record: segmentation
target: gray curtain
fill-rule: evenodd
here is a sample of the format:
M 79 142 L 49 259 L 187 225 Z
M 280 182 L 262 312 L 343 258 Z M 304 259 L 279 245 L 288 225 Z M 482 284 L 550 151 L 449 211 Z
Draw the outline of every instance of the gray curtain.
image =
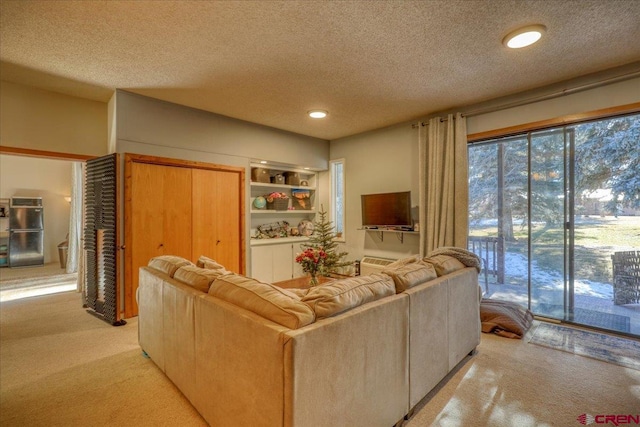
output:
M 424 257 L 438 247 L 451 246 L 466 248 L 468 228 L 468 176 L 466 119 L 459 113 L 455 115 L 451 114 L 445 119 L 439 117 L 430 119 L 427 127 L 420 126 L 419 137 L 419 145 L 420 215 L 419 219 L 420 231 L 420 254 Z

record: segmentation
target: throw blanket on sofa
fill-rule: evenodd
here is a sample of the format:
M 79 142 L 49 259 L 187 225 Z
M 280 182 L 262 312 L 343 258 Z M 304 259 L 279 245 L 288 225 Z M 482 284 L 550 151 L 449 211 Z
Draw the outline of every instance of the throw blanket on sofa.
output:
M 457 247 L 442 247 L 436 249 L 429 254 L 429 256 L 444 255 L 451 256 L 459 260 L 463 264 L 468 267 L 475 267 L 479 273 L 481 269 L 481 262 L 479 257 L 474 253 L 465 249 Z
M 483 333 L 494 333 L 502 337 L 521 339 L 530 327 L 533 320 L 533 314 L 527 309 L 513 302 L 486 299 L 482 299 L 480 306 L 480 315 Z

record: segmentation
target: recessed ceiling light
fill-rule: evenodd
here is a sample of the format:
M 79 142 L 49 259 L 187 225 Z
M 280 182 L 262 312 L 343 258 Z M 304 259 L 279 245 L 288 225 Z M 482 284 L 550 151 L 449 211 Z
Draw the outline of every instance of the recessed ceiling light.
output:
M 308 115 L 313 118 L 325 118 L 328 114 L 328 112 L 324 110 L 310 110 L 309 112 L 308 110 Z
M 537 24 L 521 28 L 510 33 L 503 39 L 503 44 L 508 47 L 516 49 L 528 46 L 538 41 L 542 36 L 546 30 L 545 26 Z
M 267 161 L 263 160 L 259 162 L 262 164 L 267 164 Z

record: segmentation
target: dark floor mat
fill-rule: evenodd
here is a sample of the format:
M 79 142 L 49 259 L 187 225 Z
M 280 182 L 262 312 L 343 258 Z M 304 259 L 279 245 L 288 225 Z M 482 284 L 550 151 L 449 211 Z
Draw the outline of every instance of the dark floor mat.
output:
M 540 303 L 532 307 L 534 314 L 563 320 L 586 325 L 622 332 L 630 332 L 630 317 L 624 316 L 575 307 L 573 316 L 564 317 L 564 311 L 562 306 L 544 303 Z

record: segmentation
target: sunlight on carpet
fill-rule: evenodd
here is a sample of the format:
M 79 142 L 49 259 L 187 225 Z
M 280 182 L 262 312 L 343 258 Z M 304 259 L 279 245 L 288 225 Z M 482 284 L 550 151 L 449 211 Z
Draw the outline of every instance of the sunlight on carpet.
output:
M 78 288 L 75 278 L 73 281 L 69 281 L 37 286 L 29 286 L 7 289 L 0 290 L 0 302 L 12 301 L 24 298 L 47 295 L 64 292 L 74 291 Z
M 546 323 L 540 323 L 531 336 L 529 343 L 575 354 L 633 369 L 640 371 L 640 342 L 615 336 Z

